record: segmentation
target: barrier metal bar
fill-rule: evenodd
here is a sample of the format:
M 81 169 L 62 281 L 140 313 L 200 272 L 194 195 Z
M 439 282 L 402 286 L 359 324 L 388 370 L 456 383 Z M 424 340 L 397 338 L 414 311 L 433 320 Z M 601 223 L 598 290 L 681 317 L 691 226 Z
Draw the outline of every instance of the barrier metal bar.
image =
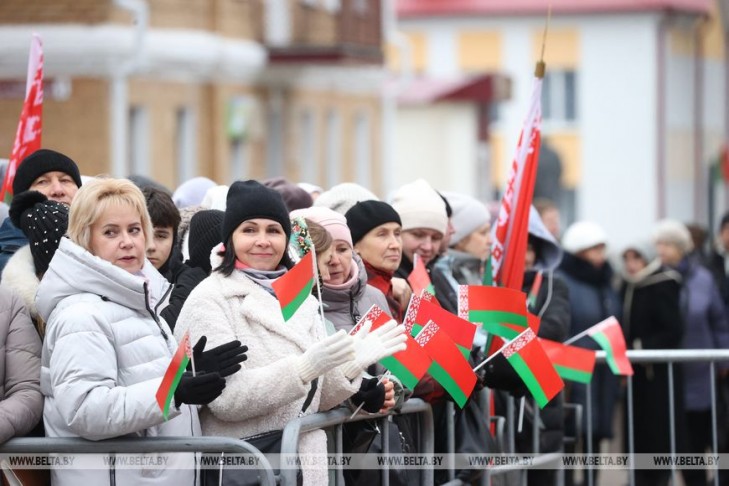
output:
M 455 411 L 453 402 L 448 401 L 445 406 L 447 429 L 447 450 L 450 451 L 455 452 Z M 448 469 L 448 478 L 450 482 L 455 479 L 455 459 L 454 454 L 448 454 L 446 458 Z
M 712 449 L 716 454 L 718 451 L 717 424 L 716 395 L 716 376 L 715 363 L 713 360 L 710 364 L 711 402 L 712 444 Z M 719 486 L 719 472 L 718 465 L 715 465 L 713 482 L 715 486 Z
M 334 426 L 344 423 L 387 417 L 387 415 L 381 414 L 358 415 L 350 419 L 351 413 L 349 409 L 340 408 L 329 411 L 313 414 L 292 420 L 283 428 L 281 454 L 297 454 L 298 441 L 301 434 L 310 431 Z M 434 453 L 434 436 L 432 411 L 430 405 L 419 399 L 411 399 L 404 404 L 399 414 L 417 414 L 421 416 L 420 422 L 419 449 L 422 453 Z M 291 486 L 296 484 L 296 477 L 297 471 L 293 469 L 281 469 L 280 484 L 284 486 Z M 422 471 L 422 484 L 434 484 L 434 469 L 427 468 Z M 387 453 L 387 442 L 383 442 L 383 453 Z M 383 437 L 386 430 L 387 425 L 383 424 Z
M 668 369 L 669 391 L 669 417 L 671 422 L 669 430 L 670 432 L 670 445 L 671 457 L 675 459 L 676 453 L 676 441 L 675 418 L 675 402 L 674 404 L 675 397 L 673 362 L 668 362 Z M 672 485 L 677 485 L 678 478 L 677 477 L 677 467 L 674 461 L 671 466 Z
M 627 376 L 627 395 L 628 417 L 627 416 L 628 424 L 628 452 L 632 461 L 635 450 L 634 447 L 634 440 L 633 436 L 634 432 L 633 398 L 633 383 L 632 376 Z M 635 472 L 633 468 L 630 468 L 629 473 L 629 486 L 635 486 Z
M 587 422 L 586 431 L 587 437 L 586 441 L 587 443 L 585 447 L 588 455 L 592 455 L 592 414 L 591 391 L 591 383 L 586 383 L 586 412 L 587 416 L 586 418 Z M 592 467 L 588 467 L 583 471 L 587 476 L 587 482 L 588 486 L 594 486 L 593 480 L 594 480 Z
M 381 422 L 382 422 L 382 428 L 381 447 L 384 455 L 388 455 L 390 451 L 389 450 L 389 430 L 390 424 L 387 418 L 383 418 Z M 382 486 L 389 486 L 389 482 L 390 474 L 389 475 L 390 467 L 388 464 L 385 464 L 382 470 L 381 478 L 381 482 Z
M 44 454 L 48 453 L 71 454 L 108 454 L 157 453 L 161 452 L 174 453 L 248 453 L 254 455 L 263 466 L 263 484 L 267 486 L 276 486 L 276 480 L 269 462 L 265 456 L 257 449 L 243 440 L 221 437 L 148 437 L 111 439 L 100 441 L 91 441 L 80 438 L 12 438 L 0 446 L 0 454 Z

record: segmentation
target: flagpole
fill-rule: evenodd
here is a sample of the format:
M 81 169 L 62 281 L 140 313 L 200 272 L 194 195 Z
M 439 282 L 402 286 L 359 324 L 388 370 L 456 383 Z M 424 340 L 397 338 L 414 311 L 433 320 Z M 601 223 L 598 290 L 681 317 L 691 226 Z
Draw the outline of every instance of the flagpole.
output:
M 574 336 L 563 343 L 563 344 L 568 345 L 572 343 L 589 334 L 589 333 L 593 326 L 591 326 L 591 327 L 580 333 Z
M 317 290 L 317 298 L 319 305 L 320 314 L 323 324 L 326 324 L 325 316 L 324 314 L 322 296 L 320 282 L 318 267 L 318 263 L 315 248 L 313 244 L 310 249 L 312 253 L 313 264 L 314 268 L 314 274 Z
M 383 374 L 377 382 L 375 386 L 378 386 L 383 380 L 391 375 L 391 371 L 387 370 L 385 374 Z M 359 412 L 362 408 L 364 404 L 364 400 L 357 408 L 350 417 L 350 420 L 354 418 Z
M 499 354 L 499 352 L 497 351 L 490 356 L 475 367 L 473 370 L 475 372 L 481 368 Z

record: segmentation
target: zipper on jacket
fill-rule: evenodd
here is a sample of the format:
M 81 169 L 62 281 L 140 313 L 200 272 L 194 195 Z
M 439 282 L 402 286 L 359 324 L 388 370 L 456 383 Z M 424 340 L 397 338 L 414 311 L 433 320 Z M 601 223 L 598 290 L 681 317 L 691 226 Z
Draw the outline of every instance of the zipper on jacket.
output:
M 153 318 L 159 328 L 161 333 L 165 340 L 169 340 L 167 334 L 161 325 L 159 319 L 152 309 L 150 308 L 149 303 L 149 299 L 148 284 L 145 282 L 143 287 L 145 295 L 145 306 L 147 310 Z
M 157 313 L 160 305 L 162 304 L 173 289 L 174 285 L 170 284 L 169 286 L 168 284 L 168 288 L 162 296 L 157 304 L 154 309 L 155 314 Z

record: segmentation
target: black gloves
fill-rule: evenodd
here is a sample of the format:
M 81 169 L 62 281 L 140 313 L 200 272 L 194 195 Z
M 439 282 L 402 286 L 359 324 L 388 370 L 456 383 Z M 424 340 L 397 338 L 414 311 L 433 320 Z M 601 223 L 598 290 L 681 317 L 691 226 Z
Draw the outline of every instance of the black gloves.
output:
M 385 400 L 385 388 L 383 383 L 378 383 L 378 378 L 364 379 L 363 377 L 361 384 L 360 390 L 352 396 L 351 401 L 357 406 L 364 402 L 362 409 L 370 413 L 376 413 L 383 407 Z
M 191 372 L 184 372 L 174 395 L 175 401 L 175 405 L 178 409 L 180 404 L 205 405 L 216 399 L 222 392 L 225 387 L 225 379 L 221 377 L 219 373 L 215 372 L 209 373 L 202 373 L 198 372 L 197 376 L 193 377 Z
M 203 351 L 205 347 L 207 340 L 206 336 L 202 336 L 193 347 L 193 355 L 196 371 L 209 373 L 214 372 L 218 372 L 221 377 L 226 377 L 231 375 L 241 369 L 240 363 L 247 359 L 245 353 L 248 349 L 246 345 L 241 345 L 240 341 L 234 340 L 207 351 Z

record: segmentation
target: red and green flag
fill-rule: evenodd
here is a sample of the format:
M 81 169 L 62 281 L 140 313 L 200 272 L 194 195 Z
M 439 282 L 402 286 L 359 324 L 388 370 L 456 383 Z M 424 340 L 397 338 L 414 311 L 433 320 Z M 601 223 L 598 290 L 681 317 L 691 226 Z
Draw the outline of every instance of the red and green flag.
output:
M 406 343 L 406 349 L 384 358 L 378 362 L 391 372 L 408 388 L 414 389 L 418 382 L 427 372 L 432 362 L 431 358 L 425 351 L 412 337 L 408 335 Z M 352 330 L 350 334 L 355 335 L 368 320 L 372 323 L 371 330 L 375 329 L 388 322 L 391 318 L 377 305 L 373 305 Z
M 18 167 L 24 158 L 41 148 L 43 93 L 43 59 L 42 42 L 39 34 L 33 34 L 29 56 L 24 103 L 18 122 L 15 139 L 5 175 L 0 192 L 0 200 L 9 204 L 13 196 L 12 185 Z
M 520 291 L 499 287 L 477 286 L 472 285 L 466 286 L 462 285 L 459 289 L 459 316 L 473 323 L 480 324 L 489 333 L 507 339 L 513 339 L 529 325 L 526 303 L 526 295 Z
M 503 355 L 515 370 L 527 387 L 541 409 L 564 388 L 564 384 L 557 371 L 537 339 L 535 333 L 529 327 L 501 349 Z
M 166 371 L 156 394 L 156 400 L 163 414 L 166 421 L 169 414 L 169 408 L 182 376 L 192 355 L 189 332 L 190 331 L 186 331 L 183 336 L 173 357 Z
M 284 319 L 286 322 L 292 317 L 311 293 L 315 280 L 315 274 L 313 252 L 307 252 L 297 264 L 282 276 L 275 280 L 272 284 L 273 289 L 279 301 Z
M 583 383 L 590 383 L 595 365 L 595 351 L 569 345 L 546 339 L 539 338 L 539 341 L 558 373 L 563 380 L 573 381 Z
M 433 361 L 428 372 L 451 396 L 462 409 L 476 385 L 476 376 L 467 360 L 461 353 L 455 342 L 433 321 L 429 321 L 414 339 L 428 354 Z
M 449 312 L 438 305 L 421 297 L 418 306 L 411 332 L 413 336 L 417 335 L 429 321 L 435 322 L 456 344 L 466 358 L 469 356 L 473 343 L 477 327 L 476 325 Z
M 422 258 L 416 253 L 414 256 L 413 269 L 407 279 L 407 280 L 413 291 L 413 294 L 420 295 L 423 290 L 435 296 L 435 291 L 429 275 Z
M 611 316 L 603 321 L 591 327 L 587 333 L 593 340 L 595 340 L 606 353 L 606 360 L 613 374 L 633 376 L 633 368 L 627 356 L 627 347 L 623 332 L 620 324 L 615 317 Z

